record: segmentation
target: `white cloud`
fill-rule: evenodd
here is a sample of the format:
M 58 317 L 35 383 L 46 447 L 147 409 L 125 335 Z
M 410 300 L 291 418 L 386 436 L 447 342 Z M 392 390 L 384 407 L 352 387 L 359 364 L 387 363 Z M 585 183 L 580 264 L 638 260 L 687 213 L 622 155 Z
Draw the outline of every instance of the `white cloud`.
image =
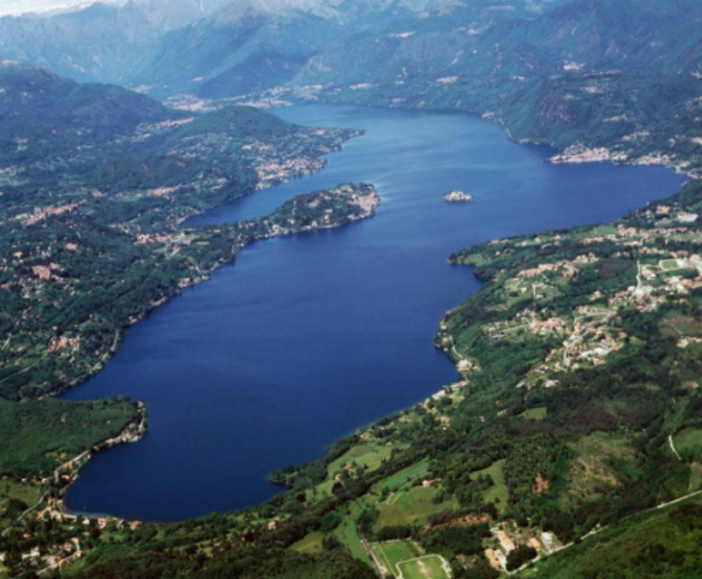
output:
M 30 12 L 64 8 L 89 3 L 84 0 L 0 0 L 0 15 L 15 14 Z M 113 0 L 107 0 L 108 2 Z

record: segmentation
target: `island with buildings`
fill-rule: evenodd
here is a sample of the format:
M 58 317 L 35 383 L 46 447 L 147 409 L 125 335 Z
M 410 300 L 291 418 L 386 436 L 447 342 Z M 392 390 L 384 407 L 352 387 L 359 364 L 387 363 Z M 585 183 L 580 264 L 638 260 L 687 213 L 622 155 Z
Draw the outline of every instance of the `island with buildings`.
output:
M 469 194 L 458 190 L 454 190 L 447 193 L 443 196 L 444 200 L 451 203 L 470 203 L 474 201 L 473 196 Z

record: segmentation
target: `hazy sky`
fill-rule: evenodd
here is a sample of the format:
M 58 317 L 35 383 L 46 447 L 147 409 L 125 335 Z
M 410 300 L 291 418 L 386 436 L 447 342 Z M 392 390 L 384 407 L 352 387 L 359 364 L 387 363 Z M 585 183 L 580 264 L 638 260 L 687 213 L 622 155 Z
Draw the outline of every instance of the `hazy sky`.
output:
M 89 0 L 0 0 L 0 15 L 11 14 L 56 8 L 61 8 L 74 5 L 83 4 L 90 4 Z

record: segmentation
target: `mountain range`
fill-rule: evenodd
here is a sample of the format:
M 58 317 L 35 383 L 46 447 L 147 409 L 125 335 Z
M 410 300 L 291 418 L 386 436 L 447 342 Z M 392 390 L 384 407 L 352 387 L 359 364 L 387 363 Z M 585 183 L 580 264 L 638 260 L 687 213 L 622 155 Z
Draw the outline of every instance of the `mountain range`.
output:
M 60 74 L 85 82 L 111 82 L 128 85 L 146 84 L 160 96 L 183 92 L 192 92 L 210 96 L 229 96 L 278 85 L 293 79 L 307 61 L 327 48 L 358 33 L 379 34 L 386 29 L 417 25 L 442 29 L 460 24 L 485 27 L 493 23 L 524 15 L 534 14 L 563 0 L 524 0 L 505 7 L 495 0 L 484 0 L 468 5 L 462 2 L 433 0 L 226 0 L 176 0 L 166 3 L 156 0 L 130 0 L 122 5 L 98 3 L 71 11 L 47 15 L 30 14 L 0 18 L 0 54 L 23 63 L 40 65 Z
M 67 13 L 0 18 L 0 54 L 9 59 L 40 66 L 82 82 L 109 82 L 131 87 L 163 99 L 184 94 L 211 100 L 260 93 L 272 88 L 322 85 L 331 100 L 365 99 L 414 107 L 418 102 L 439 99 L 442 106 L 478 109 L 466 103 L 473 99 L 489 100 L 492 87 L 500 86 L 499 92 L 530 98 L 519 85 L 534 91 L 532 80 L 555 76 L 581 79 L 597 74 L 654 76 L 665 83 L 690 84 L 702 77 L 702 4 L 693 0 L 677 0 L 663 3 L 650 0 L 320 0 L 178 0 L 166 3 L 156 0 L 130 0 L 122 5 L 97 4 Z M 347 95 L 349 85 L 370 84 L 377 90 Z M 427 95 L 412 103 L 404 93 Z

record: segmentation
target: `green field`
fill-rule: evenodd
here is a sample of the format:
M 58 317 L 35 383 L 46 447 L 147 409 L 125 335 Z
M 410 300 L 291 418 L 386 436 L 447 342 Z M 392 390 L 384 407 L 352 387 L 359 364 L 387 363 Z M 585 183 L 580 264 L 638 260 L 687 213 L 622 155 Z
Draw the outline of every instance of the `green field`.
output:
M 390 498 L 392 502 L 387 501 L 379 503 L 377 507 L 380 515 L 374 527 L 375 531 L 388 526 L 401 526 L 413 524 L 425 525 L 429 516 L 453 507 L 453 499 L 448 499 L 436 505 L 432 500 L 438 491 L 434 488 L 414 487 L 410 489 L 393 494 Z
M 331 490 L 334 483 L 334 477 L 338 473 L 346 466 L 350 466 L 353 462 L 358 466 L 364 466 L 370 472 L 376 469 L 386 460 L 390 457 L 392 447 L 376 444 L 360 444 L 353 447 L 341 456 L 329 464 L 327 468 L 328 476 L 327 480 L 317 486 L 317 491 L 324 494 L 331 495 Z
M 413 541 L 393 541 L 395 542 L 378 543 L 374 543 L 370 546 L 374 554 L 383 567 L 385 567 L 386 571 L 397 577 L 400 573 L 397 567 L 397 563 L 414 559 L 422 555 L 420 548 Z
M 679 269 L 681 269 L 678 263 L 677 259 L 668 259 L 660 262 L 660 266 L 662 270 L 667 271 L 673 271 Z
M 402 579 L 443 579 L 451 577 L 450 573 L 444 568 L 445 563 L 439 555 L 429 555 L 419 559 L 402 563 L 398 565 L 402 573 Z
M 22 484 L 11 479 L 5 480 L 0 480 L 0 529 L 4 528 L 10 525 L 11 521 L 2 517 L 12 500 L 19 501 L 28 506 L 34 505 L 39 499 L 41 495 L 41 488 L 36 485 Z
M 357 503 L 352 506 L 350 514 L 345 517 L 341 524 L 334 532 L 339 541 L 347 547 L 354 558 L 362 561 L 369 565 L 372 565 L 371 561 L 362 544 L 358 534 L 356 525 L 359 518 L 366 506 L 364 503 Z
M 682 429 L 683 423 L 685 422 L 685 418 L 689 401 L 687 398 L 683 397 L 675 404 L 675 406 L 670 413 L 666 415 L 664 424 L 667 432 L 677 432 Z
M 418 545 L 411 541 L 395 541 L 384 543 L 375 543 L 370 546 L 374 554 L 387 573 L 391 574 L 398 579 L 444 579 L 451 576 L 444 569 L 444 562 L 439 555 L 426 555 Z
M 39 487 L 34 485 L 24 485 L 11 479 L 9 480 L 0 480 L 0 501 L 14 499 L 20 500 L 29 505 L 36 503 L 41 493 Z
M 539 407 L 526 410 L 519 415 L 520 416 L 525 419 L 541 421 L 545 419 L 547 415 L 547 407 Z
M 697 456 L 702 452 L 702 429 L 696 428 L 686 428 L 678 432 L 674 437 L 674 443 L 678 452 L 690 452 Z
M 472 473 L 474 477 L 481 475 L 490 475 L 495 484 L 488 489 L 483 494 L 483 498 L 486 503 L 491 502 L 495 503 L 499 512 L 503 512 L 508 503 L 509 493 L 504 481 L 504 470 L 505 460 L 501 460 L 496 462 L 491 466 L 483 470 Z
M 585 234 L 575 231 L 572 236 L 576 239 L 581 239 L 586 237 L 603 236 L 614 234 L 617 232 L 617 227 L 613 225 L 609 224 L 604 224 L 606 225 L 601 225 L 590 228 L 587 229 Z
M 689 336 L 698 337 L 702 336 L 702 322 L 698 317 L 686 315 L 682 312 L 675 310 L 668 313 L 661 321 L 659 325 L 662 332 L 666 335 L 678 337 L 682 335 Z
M 322 542 L 324 538 L 324 534 L 317 532 L 313 532 L 308 535 L 296 543 L 292 545 L 292 548 L 301 553 L 306 554 L 313 554 L 322 552 L 323 550 Z
M 378 486 L 378 490 L 397 490 L 407 486 L 415 480 L 428 472 L 429 466 L 429 462 L 422 462 L 406 468 L 398 472 L 394 475 L 382 481 Z
M 370 471 L 377 469 L 383 461 L 390 457 L 392 447 L 385 445 L 369 444 L 359 445 L 353 447 L 343 455 L 329 464 L 328 469 L 329 474 L 332 475 L 347 465 L 351 465 L 354 461 L 359 466 L 363 465 Z
M 702 489 L 702 466 L 696 462 L 692 462 L 690 469 L 689 490 L 691 492 Z

